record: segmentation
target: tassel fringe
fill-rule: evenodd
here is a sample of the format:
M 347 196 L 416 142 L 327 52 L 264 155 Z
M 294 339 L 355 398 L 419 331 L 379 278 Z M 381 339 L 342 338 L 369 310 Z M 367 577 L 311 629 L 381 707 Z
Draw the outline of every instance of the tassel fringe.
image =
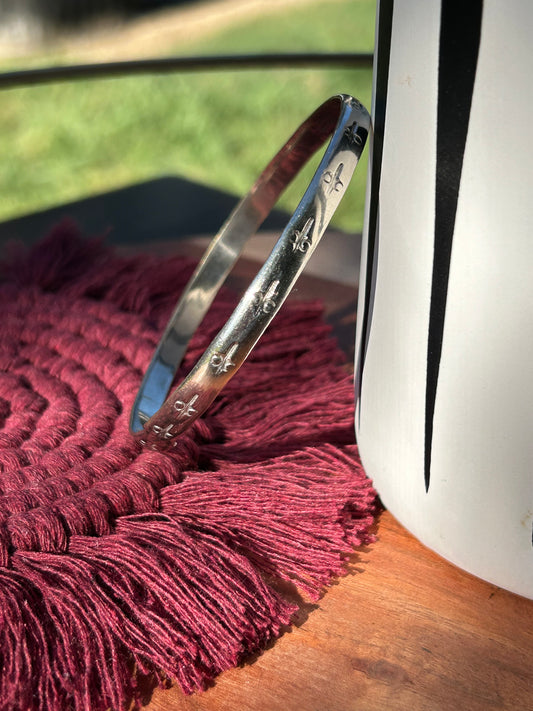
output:
M 0 267 L 0 290 L 5 316 L 0 346 L 0 711 L 101 711 L 142 705 L 143 691 L 138 681 L 148 677 L 152 684 L 178 683 L 186 694 L 195 692 L 279 635 L 299 608 L 286 588 L 315 601 L 334 577 L 343 574 L 354 547 L 370 543 L 376 495 L 361 467 L 353 440 L 353 385 L 316 304 L 287 305 L 244 366 L 204 418 L 197 423 L 171 454 L 141 451 L 128 433 L 128 413 L 161 331 L 194 265 L 183 258 L 119 257 L 95 240 L 82 241 L 74 225 L 66 222 L 28 254 L 14 248 Z M 182 371 L 189 369 L 231 312 L 235 297 L 223 290 L 191 345 Z

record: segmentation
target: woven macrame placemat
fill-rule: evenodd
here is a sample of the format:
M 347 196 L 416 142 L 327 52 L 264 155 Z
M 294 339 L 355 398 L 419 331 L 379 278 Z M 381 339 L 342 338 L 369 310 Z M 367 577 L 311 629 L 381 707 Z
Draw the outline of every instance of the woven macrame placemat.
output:
M 96 240 L 82 240 L 73 226 L 65 223 L 31 251 L 13 250 L 1 263 L 0 392 L 0 710 L 102 710 L 140 703 L 139 679 L 161 684 L 175 682 L 191 694 L 281 633 L 298 607 L 283 591 L 290 583 L 304 598 L 317 599 L 334 577 L 343 573 L 354 547 L 369 542 L 376 493 L 362 471 L 353 442 L 353 384 L 317 304 L 287 304 L 240 371 L 206 415 L 183 437 L 171 454 L 143 451 L 128 433 L 129 412 L 142 377 L 167 320 L 195 265 L 183 257 L 119 256 Z M 231 312 L 238 297 L 224 289 L 191 343 L 182 371 L 190 369 Z

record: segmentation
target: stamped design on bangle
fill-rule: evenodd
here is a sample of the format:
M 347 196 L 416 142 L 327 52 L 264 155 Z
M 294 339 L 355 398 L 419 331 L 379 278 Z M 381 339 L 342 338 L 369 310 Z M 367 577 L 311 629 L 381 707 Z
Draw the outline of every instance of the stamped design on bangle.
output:
M 235 364 L 232 360 L 239 346 L 239 342 L 234 342 L 227 351 L 226 353 L 215 352 L 210 359 L 210 364 L 214 371 L 215 376 L 226 372 L 231 368 L 235 366 Z
M 277 306 L 275 299 L 280 281 L 281 280 L 273 280 L 270 284 L 266 292 L 258 291 L 253 298 L 254 314 L 258 315 L 261 313 L 268 314 L 273 312 Z
M 344 135 L 348 138 L 349 142 L 354 144 L 360 148 L 363 144 L 363 139 L 361 135 L 357 131 L 358 125 L 355 121 L 354 123 L 347 127 L 344 132 Z
M 310 234 L 315 221 L 314 217 L 310 217 L 306 222 L 302 230 L 296 230 L 291 241 L 292 247 L 292 251 L 294 252 L 298 251 L 304 253 L 312 246 L 312 238 Z
M 340 176 L 342 175 L 344 164 L 340 163 L 338 167 L 334 173 L 329 170 L 325 172 L 323 177 L 323 181 L 328 187 L 325 194 L 330 195 L 334 192 L 339 192 L 343 189 L 344 183 L 340 180 Z
M 187 417 L 190 417 L 198 411 L 193 407 L 200 396 L 196 393 L 187 403 L 182 400 L 176 400 L 173 406 L 174 410 L 178 413 L 178 420 L 181 420 Z
M 170 423 L 165 427 L 160 426 L 155 424 L 152 428 L 153 433 L 160 439 L 171 439 L 174 435 L 172 431 L 173 429 L 173 423 Z

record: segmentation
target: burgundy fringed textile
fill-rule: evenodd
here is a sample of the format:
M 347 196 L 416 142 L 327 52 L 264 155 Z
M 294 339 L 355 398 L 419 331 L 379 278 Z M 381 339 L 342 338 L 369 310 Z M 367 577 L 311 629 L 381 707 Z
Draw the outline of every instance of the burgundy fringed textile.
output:
M 185 434 L 171 454 L 142 451 L 128 433 L 129 410 L 160 334 L 194 265 L 182 258 L 119 257 L 96 241 L 82 241 L 67 223 L 29 253 L 15 252 L 1 264 L 0 404 L 0 710 L 118 710 L 139 699 L 138 680 L 147 676 L 162 684 L 175 679 L 187 694 L 202 689 L 208 681 L 264 645 L 288 624 L 296 608 L 281 591 L 288 581 L 307 597 L 316 600 L 334 576 L 342 574 L 353 547 L 369 541 L 375 494 L 360 466 L 353 440 L 353 386 L 316 305 L 286 304 L 249 359 L 204 418 Z M 233 309 L 236 297 L 225 290 L 220 295 L 190 347 L 182 371 L 187 372 Z

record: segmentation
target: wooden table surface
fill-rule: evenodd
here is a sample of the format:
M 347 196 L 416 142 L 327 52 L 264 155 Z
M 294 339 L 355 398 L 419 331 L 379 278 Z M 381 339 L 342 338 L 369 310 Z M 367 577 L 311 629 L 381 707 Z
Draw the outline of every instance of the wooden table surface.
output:
M 484 711 L 501 710 L 533 711 L 533 602 L 481 581 L 451 565 L 419 543 L 387 512 L 383 512 L 375 524 L 376 542 L 354 555 L 349 574 L 332 586 L 317 604 L 303 607 L 292 629 L 270 645 L 262 654 L 219 676 L 207 692 L 187 697 L 177 687 L 153 692 L 146 711 Z M 296 298 L 323 297 L 328 317 L 351 359 L 355 318 L 356 289 L 305 276 L 299 283 Z M 244 261 L 232 282 L 238 289 L 246 283 L 253 265 Z
M 351 573 L 329 589 L 316 607 L 304 610 L 298 623 L 255 660 L 221 675 L 212 688 L 201 694 L 185 697 L 176 687 L 166 691 L 156 690 L 148 707 L 149 711 L 387 711 L 488 711 L 504 709 L 526 711 L 533 709 L 533 602 L 497 588 L 463 572 L 431 553 L 402 528 L 388 512 L 382 513 L 377 525 L 377 542 L 354 557 Z

